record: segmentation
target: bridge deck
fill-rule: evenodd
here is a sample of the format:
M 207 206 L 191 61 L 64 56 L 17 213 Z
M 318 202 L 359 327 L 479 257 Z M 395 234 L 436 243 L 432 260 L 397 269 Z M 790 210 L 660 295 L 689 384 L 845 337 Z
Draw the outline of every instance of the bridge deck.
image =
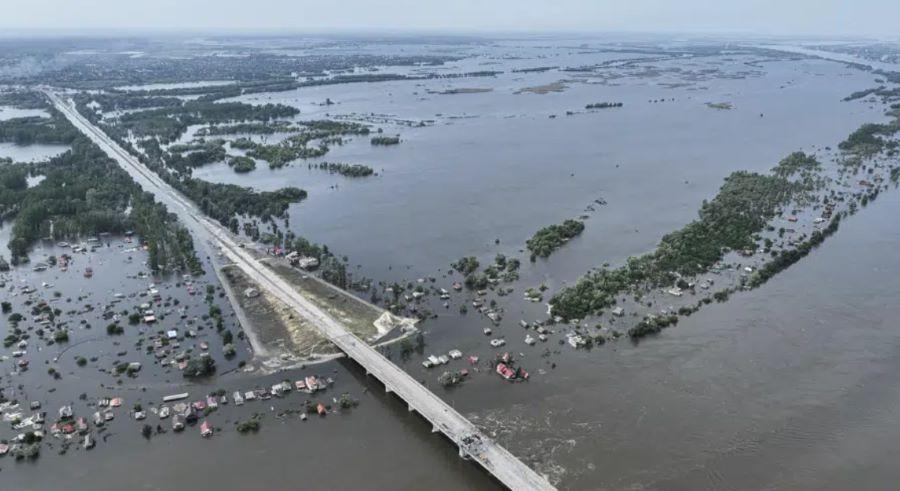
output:
M 387 390 L 394 393 L 433 425 L 434 429 L 441 432 L 458 445 L 461 456 L 476 461 L 502 484 L 513 490 L 551 490 L 555 488 L 545 479 L 523 463 L 503 447 L 483 434 L 472 423 L 437 396 L 362 340 L 343 327 L 339 322 L 301 295 L 284 280 L 271 272 L 250 253 L 241 246 L 231 234 L 218 224 L 207 218 L 196 206 L 147 168 L 79 113 L 71 102 L 48 90 L 45 92 L 57 108 L 81 131 L 122 166 L 145 190 L 151 192 L 180 216 L 185 225 L 202 233 L 251 278 L 311 322 L 321 333 L 384 385 Z

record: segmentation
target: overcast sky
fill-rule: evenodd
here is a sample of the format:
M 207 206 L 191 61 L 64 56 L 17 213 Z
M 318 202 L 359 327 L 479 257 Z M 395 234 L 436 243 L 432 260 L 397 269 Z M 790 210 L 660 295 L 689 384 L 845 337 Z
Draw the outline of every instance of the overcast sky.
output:
M 822 34 L 900 37 L 900 0 L 438 0 L 63 0 L 1 0 L 0 30 L 55 29 L 71 30 L 112 29 L 256 29 L 301 30 L 315 29 L 486 30 L 565 30 L 702 32 L 799 35 Z

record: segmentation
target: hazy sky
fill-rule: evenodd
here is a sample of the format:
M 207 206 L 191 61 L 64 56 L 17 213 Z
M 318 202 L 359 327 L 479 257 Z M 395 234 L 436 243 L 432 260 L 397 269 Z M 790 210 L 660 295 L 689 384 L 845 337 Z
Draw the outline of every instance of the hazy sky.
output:
M 900 37 L 900 0 L 438 0 L 59 0 L 0 0 L 0 29 L 64 29 L 69 30 L 150 28 L 179 29 L 268 29 L 291 30 L 317 29 L 504 30 L 550 30 L 732 32 L 797 35 L 824 34 Z

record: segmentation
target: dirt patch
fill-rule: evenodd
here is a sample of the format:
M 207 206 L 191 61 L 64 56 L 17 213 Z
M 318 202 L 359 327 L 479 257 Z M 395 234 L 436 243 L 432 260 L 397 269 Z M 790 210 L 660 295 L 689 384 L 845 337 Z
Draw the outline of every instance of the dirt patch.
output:
M 283 260 L 267 258 L 260 261 L 289 283 L 298 291 L 317 306 L 342 323 L 353 333 L 370 343 L 374 343 L 398 327 L 412 327 L 415 323 L 409 319 L 399 318 L 376 306 L 364 301 L 317 278 L 293 267 Z
M 436 94 L 444 95 L 467 94 L 471 94 L 492 92 L 494 90 L 491 88 L 454 88 L 441 91 L 428 91 L 429 93 Z
M 555 82 L 543 85 L 522 88 L 516 91 L 515 94 L 532 93 L 541 95 L 551 93 L 558 93 L 563 92 L 569 88 L 568 81 L 564 80 L 560 80 Z
M 243 311 L 250 328 L 268 353 L 268 359 L 289 362 L 315 359 L 339 353 L 338 349 L 318 333 L 316 329 L 292 309 L 276 298 L 262 289 L 235 266 L 227 266 L 222 269 L 224 278 L 234 293 L 234 297 Z

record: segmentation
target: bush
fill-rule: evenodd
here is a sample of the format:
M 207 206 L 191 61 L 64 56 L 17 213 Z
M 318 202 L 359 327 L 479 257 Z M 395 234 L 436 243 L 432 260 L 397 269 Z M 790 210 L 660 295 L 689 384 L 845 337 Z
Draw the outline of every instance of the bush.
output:
M 198 358 L 193 358 L 189 360 L 186 367 L 183 372 L 183 376 L 186 378 L 199 378 L 208 376 L 215 372 L 215 362 L 210 356 L 202 356 Z
M 479 263 L 473 255 L 468 257 L 464 257 L 456 262 L 451 264 L 451 267 L 463 275 L 469 275 L 475 272 L 479 268 Z
M 255 433 L 259 431 L 260 427 L 259 417 L 254 415 L 254 416 L 247 420 L 239 422 L 236 427 L 238 432 L 244 434 L 251 432 Z
M 546 258 L 554 251 L 563 245 L 567 241 L 583 232 L 585 227 L 583 222 L 577 220 L 567 219 L 562 224 L 545 227 L 536 232 L 533 237 L 526 242 L 526 246 L 532 254 L 532 258 L 539 257 Z

